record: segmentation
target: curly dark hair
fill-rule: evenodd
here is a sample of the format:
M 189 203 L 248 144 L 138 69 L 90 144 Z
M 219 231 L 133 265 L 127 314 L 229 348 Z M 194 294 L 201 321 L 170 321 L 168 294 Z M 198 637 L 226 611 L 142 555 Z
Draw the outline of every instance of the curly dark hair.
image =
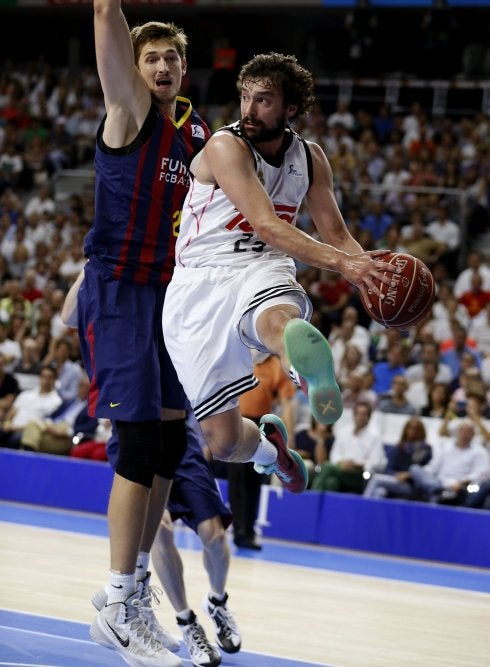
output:
M 267 54 L 256 55 L 248 62 L 242 66 L 238 76 L 237 87 L 240 93 L 245 82 L 268 78 L 272 85 L 282 92 L 285 105 L 295 105 L 299 108 L 290 120 L 295 120 L 308 112 L 315 101 L 314 90 L 314 80 L 312 74 L 298 63 L 296 57 L 292 55 L 284 55 L 279 53 L 271 52 Z
M 133 27 L 130 32 L 135 56 L 135 63 L 137 63 L 142 48 L 146 43 L 156 41 L 162 39 L 166 39 L 170 41 L 177 51 L 181 59 L 185 58 L 188 41 L 185 31 L 171 22 L 165 23 L 156 21 L 152 21 L 141 25 Z

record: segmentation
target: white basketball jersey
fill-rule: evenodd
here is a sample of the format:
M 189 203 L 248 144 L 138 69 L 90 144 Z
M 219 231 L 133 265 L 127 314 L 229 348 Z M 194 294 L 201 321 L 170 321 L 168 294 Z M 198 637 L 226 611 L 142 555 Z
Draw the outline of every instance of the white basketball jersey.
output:
M 285 254 L 262 241 L 247 220 L 231 203 L 222 191 L 214 186 L 201 184 L 194 177 L 184 203 L 179 234 L 176 245 L 176 265 L 184 267 L 222 266 L 247 267 L 252 261 L 275 257 L 285 258 Z M 257 175 L 271 199 L 277 216 L 295 226 L 298 209 L 310 186 L 312 167 L 310 151 L 306 143 L 291 129 L 286 129 L 286 146 L 289 141 L 280 166 L 274 166 L 265 161 L 241 133 L 237 122 L 219 131 L 232 132 L 246 141 L 254 157 Z

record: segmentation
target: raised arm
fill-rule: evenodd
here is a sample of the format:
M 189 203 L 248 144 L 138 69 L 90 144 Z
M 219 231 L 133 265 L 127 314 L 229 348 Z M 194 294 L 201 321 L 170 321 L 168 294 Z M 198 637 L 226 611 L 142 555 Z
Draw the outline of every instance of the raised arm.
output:
M 103 92 L 107 117 L 103 137 L 106 144 L 113 148 L 119 148 L 128 144 L 133 140 L 145 119 L 151 104 L 150 91 L 134 62 L 134 53 L 129 28 L 122 12 L 120 0 L 94 0 L 94 28 L 97 68 Z

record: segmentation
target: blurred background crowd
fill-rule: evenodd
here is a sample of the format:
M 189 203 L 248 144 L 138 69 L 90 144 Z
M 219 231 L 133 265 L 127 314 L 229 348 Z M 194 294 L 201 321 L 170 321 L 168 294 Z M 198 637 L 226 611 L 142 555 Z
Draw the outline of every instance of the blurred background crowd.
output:
M 337 200 L 349 229 L 365 249 L 384 248 L 412 254 L 428 264 L 437 283 L 437 297 L 428 320 L 406 331 L 388 330 L 370 320 L 355 289 L 338 275 L 298 264 L 298 276 L 314 304 L 314 324 L 322 330 L 332 346 L 337 377 L 344 397 L 345 417 L 332 430 L 315 423 L 300 392 L 291 397 L 291 439 L 309 464 L 313 490 L 349 491 L 378 497 L 391 496 L 490 508 L 490 285 L 490 117 L 480 108 L 438 112 L 415 98 L 405 105 L 381 101 L 365 103 L 352 99 L 352 88 L 343 88 L 331 99 L 321 98 L 305 120 L 294 128 L 305 138 L 320 143 L 332 166 Z M 41 61 L 4 61 L 0 70 L 0 446 L 104 459 L 104 444 L 110 433 L 110 424 L 90 420 L 86 412 L 87 380 L 82 367 L 77 334 L 63 325 L 59 314 L 67 290 L 84 264 L 83 242 L 93 217 L 93 157 L 96 131 L 105 111 L 95 69 L 85 65 L 72 77 L 68 69 Z M 192 72 L 187 92 L 213 130 L 240 117 L 231 77 L 237 64 L 209 70 L 206 96 Z M 471 73 L 473 52 L 468 41 L 460 50 L 460 64 Z M 300 210 L 299 227 L 316 236 L 307 209 Z M 322 52 L 312 48 L 303 63 L 313 68 Z M 229 55 L 229 44 L 220 40 L 221 56 Z M 484 74 L 485 52 L 484 48 L 478 66 Z M 350 44 L 351 68 L 358 56 Z M 368 23 L 373 31 L 377 24 L 372 15 Z M 387 427 L 382 415 L 394 416 Z M 353 12 L 344 25 L 358 20 Z

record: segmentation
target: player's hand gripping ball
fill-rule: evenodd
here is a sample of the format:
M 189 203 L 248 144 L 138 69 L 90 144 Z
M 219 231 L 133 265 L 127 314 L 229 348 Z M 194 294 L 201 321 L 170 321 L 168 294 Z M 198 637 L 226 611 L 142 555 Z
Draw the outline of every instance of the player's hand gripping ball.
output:
M 435 286 L 433 277 L 430 271 L 422 261 L 408 254 L 391 252 L 381 257 L 382 261 L 396 266 L 401 269 L 401 273 L 385 273 L 392 281 L 391 285 L 376 283 L 384 296 L 383 300 L 369 290 L 368 294 L 369 303 L 361 292 L 364 307 L 372 319 L 388 328 L 394 328 L 405 329 L 418 323 L 429 315 L 435 296 Z

